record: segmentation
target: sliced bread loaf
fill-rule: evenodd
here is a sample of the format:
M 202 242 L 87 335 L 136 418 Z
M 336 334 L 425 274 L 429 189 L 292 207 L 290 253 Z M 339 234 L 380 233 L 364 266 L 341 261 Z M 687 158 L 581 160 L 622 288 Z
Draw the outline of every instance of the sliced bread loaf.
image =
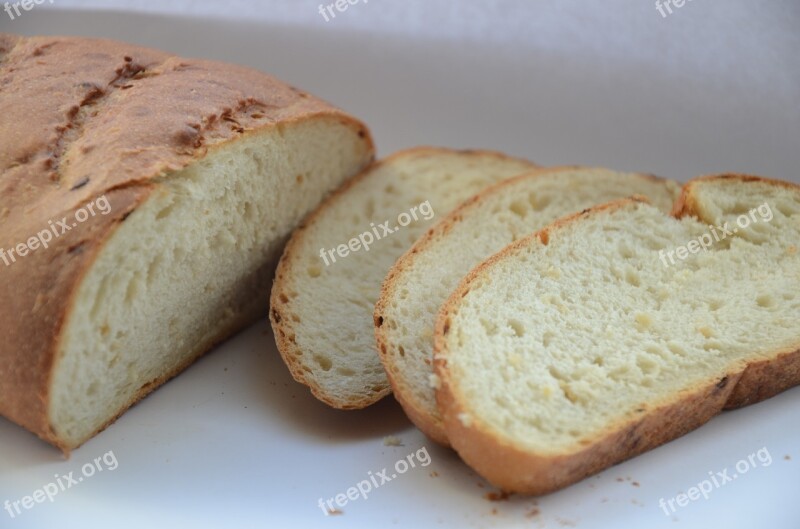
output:
M 582 212 L 509 246 L 474 269 L 446 302 L 436 322 L 435 368 L 441 383 L 436 395 L 449 440 L 465 461 L 490 481 L 505 490 L 536 494 L 548 493 L 701 426 L 725 407 L 763 399 L 800 382 L 800 295 L 796 289 L 800 278 L 800 186 L 743 176 L 702 179 L 686 185 L 679 203 L 680 221 L 641 201 L 628 199 Z
M 646 175 L 590 168 L 565 167 L 538 170 L 494 185 L 460 206 L 426 233 L 394 265 L 384 282 L 381 297 L 375 308 L 375 334 L 380 354 L 395 396 L 414 423 L 424 432 L 439 443 L 446 444 L 447 440 L 435 400 L 433 368 L 433 332 L 436 314 L 463 277 L 476 265 L 505 246 L 544 227 L 557 218 L 606 202 L 637 194 L 646 196 L 663 211 L 669 212 L 680 190 L 678 183 Z
M 66 37 L 16 37 L 0 34 L 0 145 L 0 413 L 66 451 L 79 446 L 136 402 L 238 329 L 265 315 L 272 272 L 282 245 L 295 225 L 331 191 L 371 162 L 374 151 L 365 125 L 318 99 L 254 70 L 207 61 L 187 59 L 119 42 Z
M 308 386 L 317 398 L 333 407 L 344 409 L 364 408 L 388 394 L 390 388 L 375 347 L 372 312 L 384 277 L 392 265 L 432 223 L 435 215 L 445 215 L 462 201 L 488 185 L 532 169 L 534 164 L 493 152 L 419 148 L 398 153 L 376 164 L 341 189 L 320 206 L 293 235 L 281 258 L 272 292 L 270 316 L 279 351 L 295 379 Z

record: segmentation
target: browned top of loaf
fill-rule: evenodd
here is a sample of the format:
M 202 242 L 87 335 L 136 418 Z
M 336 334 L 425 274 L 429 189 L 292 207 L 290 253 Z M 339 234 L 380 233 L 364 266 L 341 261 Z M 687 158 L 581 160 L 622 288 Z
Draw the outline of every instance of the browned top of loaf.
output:
M 322 115 L 332 116 L 358 129 L 367 142 L 372 141 L 363 125 L 324 102 L 264 74 L 247 68 L 197 59 L 185 59 L 162 52 L 114 41 L 67 37 L 19 37 L 0 32 L 0 248 L 9 249 L 48 228 L 48 221 L 68 216 L 94 198 L 105 194 L 111 203 L 111 214 L 95 216 L 51 242 L 50 249 L 38 249 L 9 266 L 0 262 L 0 413 L 49 438 L 45 414 L 46 388 L 58 332 L 78 280 L 113 229 L 150 194 L 154 178 L 202 158 L 211 147 L 252 131 Z

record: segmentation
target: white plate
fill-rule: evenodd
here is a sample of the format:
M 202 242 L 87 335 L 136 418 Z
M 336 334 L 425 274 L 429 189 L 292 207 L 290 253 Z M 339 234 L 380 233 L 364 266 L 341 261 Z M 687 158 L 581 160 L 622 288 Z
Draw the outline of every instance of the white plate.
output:
M 317 13 L 317 2 L 263 3 L 232 2 L 225 19 L 211 18 L 208 4 L 194 3 L 207 18 L 87 11 L 60 11 L 37 7 L 12 22 L 0 10 L 0 30 L 28 34 L 74 34 L 118 38 L 193 56 L 233 61 L 262 69 L 334 102 L 371 123 L 382 154 L 417 144 L 497 148 L 547 164 L 582 163 L 653 172 L 683 180 L 697 174 L 733 170 L 797 180 L 800 163 L 800 69 L 797 58 L 800 11 L 796 2 L 690 2 L 663 19 L 650 2 L 499 2 L 492 4 L 377 0 L 357 6 L 327 25 Z M 721 416 L 687 436 L 547 497 L 491 501 L 485 496 L 493 490 L 449 452 L 434 445 L 413 428 L 391 398 L 361 413 L 328 410 L 292 380 L 278 357 L 266 322 L 229 341 L 128 412 L 116 423 L 64 461 L 56 451 L 7 421 L 0 420 L 0 502 L 17 500 L 71 472 L 82 477 L 85 463 L 112 451 L 101 471 L 14 518 L 0 509 L 0 528 L 268 527 L 668 527 L 750 527 L 795 528 L 799 526 L 800 388 L 766 402 Z M 417 465 L 326 518 L 317 500 L 331 498 L 386 468 L 390 477 L 397 461 L 424 448 Z M 719 472 L 736 473 L 735 465 L 764 447 L 771 457 L 771 465 L 756 458 L 739 477 L 668 515 L 658 505 Z M 404 446 L 384 446 L 384 436 L 396 435 Z

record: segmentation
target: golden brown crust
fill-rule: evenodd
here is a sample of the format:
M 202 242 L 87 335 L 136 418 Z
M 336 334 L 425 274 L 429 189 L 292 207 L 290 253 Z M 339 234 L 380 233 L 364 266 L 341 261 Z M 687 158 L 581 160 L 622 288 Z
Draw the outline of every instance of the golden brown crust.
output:
M 528 494 L 545 494 L 563 488 L 605 468 L 635 456 L 685 434 L 705 423 L 724 409 L 754 403 L 800 383 L 800 351 L 777 351 L 773 359 L 744 363 L 721 378 L 687 390 L 670 401 L 653 403 L 639 415 L 630 417 L 610 427 L 602 439 L 585 441 L 584 447 L 564 447 L 564 454 L 548 456 L 537 455 L 514 445 L 475 416 L 465 426 L 460 415 L 469 412 L 462 404 L 464 399 L 447 366 L 449 321 L 460 300 L 469 290 L 471 284 L 497 262 L 507 258 L 523 247 L 534 243 L 548 244 L 550 238 L 579 218 L 597 214 L 602 211 L 627 207 L 638 199 L 625 199 L 590 209 L 559 221 L 531 236 L 516 242 L 474 269 L 461 283 L 438 314 L 435 333 L 434 367 L 441 384 L 436 396 L 448 436 L 459 455 L 480 474 L 501 489 Z M 690 205 L 694 203 L 691 193 L 683 193 L 678 201 L 682 206 L 673 210 L 691 216 Z M 686 185 L 691 189 L 693 181 Z
M 13 49 L 21 38 L 15 35 L 0 33 L 0 63 L 4 62 L 3 61 Z
M 285 248 L 277 269 L 270 302 L 270 318 L 277 345 L 282 358 L 296 381 L 307 386 L 317 399 L 334 408 L 345 410 L 363 409 L 388 395 L 392 391 L 389 385 L 374 394 L 361 398 L 344 401 L 328 393 L 308 376 L 302 360 L 302 352 L 295 341 L 290 294 L 290 281 L 292 270 L 299 266 L 298 249 L 302 247 L 308 226 L 312 225 L 318 217 L 340 200 L 346 200 L 346 193 L 358 183 L 366 179 L 384 164 L 391 163 L 398 159 L 414 156 L 435 156 L 444 153 L 460 153 L 484 157 L 495 157 L 499 159 L 511 159 L 512 157 L 498 151 L 471 149 L 456 150 L 436 147 L 422 146 L 397 152 L 373 164 L 357 176 L 351 179 L 333 193 L 309 215 L 293 233 Z M 532 163 L 520 159 L 519 161 L 535 167 Z
M 735 173 L 728 173 L 724 174 L 706 175 L 694 178 L 684 185 L 679 196 L 675 202 L 672 211 L 672 215 L 677 218 L 695 215 L 698 211 L 696 198 L 694 192 L 697 186 L 705 182 L 716 180 L 724 181 L 727 180 L 736 180 L 740 182 L 756 182 L 783 187 L 797 192 L 800 187 L 796 184 L 786 181 L 747 174 Z
M 0 248 L 8 249 L 48 228 L 48 220 L 72 216 L 79 207 L 104 194 L 111 203 L 111 214 L 95 216 L 52 241 L 47 251 L 34 251 L 9 267 L 0 262 L 0 317 L 5 337 L 0 343 L 0 413 L 66 451 L 67 447 L 54 433 L 47 418 L 48 387 L 59 336 L 79 283 L 101 248 L 121 222 L 150 196 L 160 177 L 204 157 L 209 150 L 245 135 L 264 132 L 314 118 L 335 119 L 352 126 L 372 149 L 371 139 L 364 125 L 327 104 L 266 75 L 246 68 L 208 61 L 181 58 L 153 50 L 114 41 L 66 37 L 18 37 L 0 33 L 0 136 L 4 143 L 0 155 Z M 155 381 L 140 397 L 161 383 Z
M 725 409 L 734 409 L 757 403 L 772 397 L 799 384 L 800 384 L 800 349 L 779 354 L 775 358 L 752 362 L 745 367 L 731 395 L 725 404 Z

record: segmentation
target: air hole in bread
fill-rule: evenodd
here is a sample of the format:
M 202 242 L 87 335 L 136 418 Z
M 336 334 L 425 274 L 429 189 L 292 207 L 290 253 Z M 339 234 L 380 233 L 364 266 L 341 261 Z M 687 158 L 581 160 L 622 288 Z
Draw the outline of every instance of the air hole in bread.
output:
M 542 211 L 549 207 L 552 201 L 552 197 L 542 193 L 529 193 L 528 197 L 528 201 L 534 211 Z
M 772 295 L 768 294 L 762 294 L 756 298 L 756 302 L 759 307 L 766 308 L 773 308 L 777 306 L 776 299 Z
M 521 321 L 514 319 L 508 320 L 508 325 L 510 326 L 514 333 L 516 337 L 523 337 L 525 334 L 525 327 Z
M 520 201 L 514 201 L 509 205 L 509 210 L 516 215 L 523 218 L 528 214 L 528 207 Z
M 319 367 L 324 371 L 329 371 L 332 367 L 332 362 L 330 358 L 317 354 L 313 358 Z

